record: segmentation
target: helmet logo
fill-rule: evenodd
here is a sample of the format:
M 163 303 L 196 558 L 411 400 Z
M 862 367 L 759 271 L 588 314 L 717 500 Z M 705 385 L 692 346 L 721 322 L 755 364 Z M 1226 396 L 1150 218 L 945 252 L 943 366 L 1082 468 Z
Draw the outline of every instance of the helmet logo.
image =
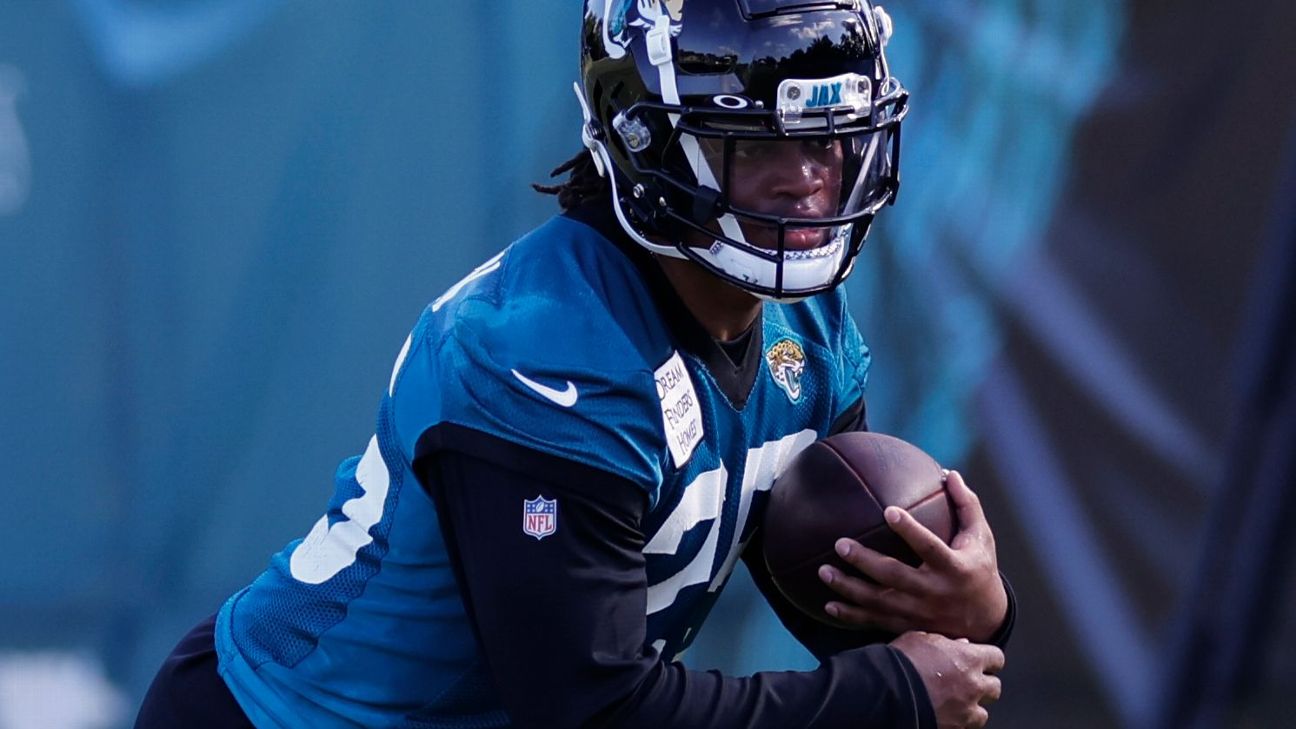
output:
M 724 94 L 713 97 L 712 101 L 718 106 L 725 108 L 737 110 L 746 109 L 751 105 L 751 101 L 745 97 L 728 94 Z
M 772 378 L 777 386 L 785 392 L 791 402 L 795 403 L 799 401 L 802 391 L 802 376 L 805 366 L 805 354 L 800 344 L 789 338 L 784 338 L 775 343 L 766 353 L 765 357 Z
M 603 35 L 605 50 L 611 58 L 618 59 L 623 58 L 635 36 L 643 35 L 648 41 L 650 53 L 671 37 L 678 36 L 682 28 L 682 21 L 684 0 L 604 0 Z

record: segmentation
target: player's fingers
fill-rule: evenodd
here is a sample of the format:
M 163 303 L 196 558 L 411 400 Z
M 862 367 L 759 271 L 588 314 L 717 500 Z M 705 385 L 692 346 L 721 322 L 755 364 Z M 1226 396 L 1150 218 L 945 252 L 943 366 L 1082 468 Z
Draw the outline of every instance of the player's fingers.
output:
M 857 604 L 867 606 L 876 606 L 886 588 L 849 575 L 836 568 L 829 565 L 821 565 L 818 571 L 819 578 L 833 591 Z
M 1001 679 L 995 676 L 983 675 L 979 683 L 981 694 L 980 704 L 986 706 L 1000 700 L 1002 689 Z
M 866 609 L 859 606 L 833 601 L 825 605 L 825 613 L 834 619 L 844 624 L 858 628 L 876 628 L 890 633 L 899 634 L 912 629 L 912 622 L 904 616 Z
M 885 518 L 890 528 L 902 538 L 924 562 L 937 567 L 949 567 L 953 565 L 954 555 L 949 546 L 930 530 L 919 522 L 905 510 L 891 505 L 885 509 Z
M 974 548 L 979 543 L 983 542 L 982 533 L 974 528 L 970 529 L 961 525 L 959 531 L 950 542 L 950 546 L 955 552 L 963 551 Z
M 988 712 L 983 706 L 975 706 L 967 724 L 968 729 L 981 729 L 987 725 L 989 717 Z
M 860 572 L 881 585 L 911 592 L 918 593 L 925 591 L 921 575 L 917 569 L 862 545 L 850 539 L 839 539 L 835 545 L 836 551 L 841 558 Z
M 1004 654 L 1001 649 L 993 645 L 973 643 L 965 646 L 965 650 L 977 661 L 981 664 L 983 673 L 994 675 L 1003 669 L 1005 662 Z
M 978 496 L 966 484 L 961 474 L 957 471 L 949 471 L 946 477 L 946 489 L 954 503 L 960 525 L 962 530 L 969 530 L 980 527 L 986 523 L 985 515 Z
M 831 566 L 825 565 L 820 567 L 819 576 L 829 587 L 846 601 L 865 609 L 883 613 L 910 616 L 917 613 L 918 599 L 911 594 L 877 585 L 863 579 L 846 574 Z

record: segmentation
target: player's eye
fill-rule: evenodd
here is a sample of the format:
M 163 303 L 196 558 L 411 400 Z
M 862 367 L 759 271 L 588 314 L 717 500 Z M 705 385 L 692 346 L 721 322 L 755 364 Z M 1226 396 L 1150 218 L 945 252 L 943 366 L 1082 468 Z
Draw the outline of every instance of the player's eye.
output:
M 747 161 L 766 159 L 773 156 L 777 150 L 777 142 L 767 141 L 743 141 L 736 144 L 734 150 L 735 157 L 740 160 Z
M 836 139 L 825 137 L 817 137 L 802 141 L 802 149 L 804 153 L 821 156 L 831 152 L 835 150 L 839 144 Z

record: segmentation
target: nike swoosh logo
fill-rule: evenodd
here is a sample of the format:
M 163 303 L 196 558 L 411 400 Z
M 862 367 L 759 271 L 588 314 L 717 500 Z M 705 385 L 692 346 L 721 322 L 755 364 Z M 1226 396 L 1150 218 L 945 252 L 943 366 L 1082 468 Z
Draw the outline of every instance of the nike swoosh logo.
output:
M 569 408 L 575 405 L 578 399 L 578 392 L 576 387 L 569 379 L 566 383 L 566 390 L 559 390 L 543 385 L 528 378 L 513 368 L 512 374 L 526 386 L 558 405 L 565 408 Z

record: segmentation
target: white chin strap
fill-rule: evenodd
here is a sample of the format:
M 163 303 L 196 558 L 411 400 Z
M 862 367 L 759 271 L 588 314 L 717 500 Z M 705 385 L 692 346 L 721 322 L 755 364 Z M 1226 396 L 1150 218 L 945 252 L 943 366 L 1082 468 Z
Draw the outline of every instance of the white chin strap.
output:
M 614 167 L 605 145 L 591 134 L 592 115 L 585 96 L 580 87 L 579 82 L 573 82 L 573 89 L 581 107 L 584 119 L 582 130 L 582 141 L 592 157 L 598 174 L 609 181 L 611 189 L 612 207 L 622 228 L 635 242 L 657 254 L 680 259 L 688 259 L 685 255 L 675 247 L 652 242 L 631 225 L 620 203 L 620 195 L 617 185 L 617 176 L 610 172 Z

